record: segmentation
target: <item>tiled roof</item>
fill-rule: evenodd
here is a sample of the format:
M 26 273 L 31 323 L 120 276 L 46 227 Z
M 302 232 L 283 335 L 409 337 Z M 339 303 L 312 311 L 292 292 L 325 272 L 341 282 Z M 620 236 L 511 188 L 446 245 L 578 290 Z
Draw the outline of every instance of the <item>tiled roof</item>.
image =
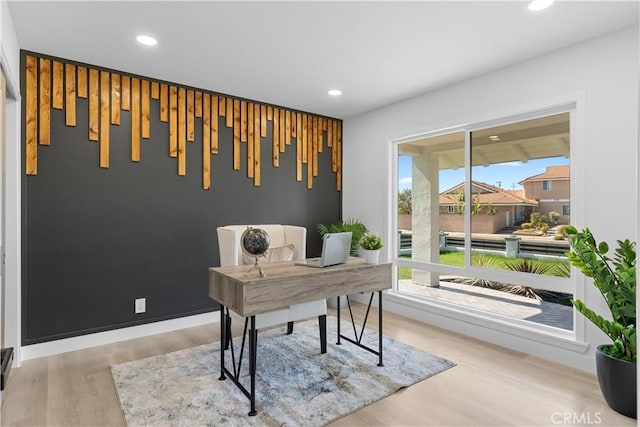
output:
M 521 184 L 527 181 L 551 180 L 568 179 L 570 178 L 570 165 L 562 165 L 558 166 L 547 166 L 546 170 L 543 173 L 526 178 L 518 183 Z
M 524 198 L 524 190 L 506 190 L 492 185 L 477 181 L 472 181 L 472 190 L 474 203 L 478 200 L 480 204 L 503 205 L 520 205 L 537 206 L 538 202 L 536 200 Z M 450 205 L 455 204 L 458 193 L 464 190 L 464 184 L 462 183 L 439 194 L 439 201 L 440 205 Z

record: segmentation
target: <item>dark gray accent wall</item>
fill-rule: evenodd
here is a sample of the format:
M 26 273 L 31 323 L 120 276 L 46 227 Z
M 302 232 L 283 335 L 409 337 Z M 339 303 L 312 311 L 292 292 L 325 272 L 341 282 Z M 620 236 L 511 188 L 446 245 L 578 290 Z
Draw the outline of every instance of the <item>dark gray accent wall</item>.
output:
M 219 265 L 216 227 L 229 224 L 282 223 L 304 226 L 308 229 L 308 256 L 314 256 L 320 253 L 320 238 L 316 230 L 317 223 L 333 223 L 341 218 L 341 193 L 336 190 L 336 175 L 331 172 L 331 151 L 319 153 L 319 176 L 314 177 L 313 190 L 306 189 L 306 181 L 296 182 L 295 144 L 288 146 L 277 169 L 271 166 L 271 123 L 268 137 L 262 139 L 262 185 L 256 188 L 246 174 L 246 144 L 242 144 L 242 171 L 234 171 L 232 165 L 232 131 L 220 120 L 219 154 L 211 157 L 212 189 L 202 190 L 202 121 L 196 117 L 196 142 L 187 142 L 187 176 L 177 176 L 177 159 L 168 156 L 168 123 L 160 123 L 158 101 L 151 100 L 151 139 L 141 141 L 141 162 L 130 161 L 130 112 L 121 111 L 121 125 L 110 127 L 110 169 L 99 168 L 99 143 L 88 141 L 88 100 L 77 99 L 77 126 L 69 127 L 64 124 L 64 111 L 51 110 L 51 146 L 38 147 L 38 175 L 25 176 L 23 158 L 23 207 L 22 344 L 25 345 L 217 310 L 217 306 L 208 296 L 208 267 Z M 134 314 L 134 298 L 147 299 L 147 311 L 143 314 Z M 24 51 L 21 78 L 24 94 Z

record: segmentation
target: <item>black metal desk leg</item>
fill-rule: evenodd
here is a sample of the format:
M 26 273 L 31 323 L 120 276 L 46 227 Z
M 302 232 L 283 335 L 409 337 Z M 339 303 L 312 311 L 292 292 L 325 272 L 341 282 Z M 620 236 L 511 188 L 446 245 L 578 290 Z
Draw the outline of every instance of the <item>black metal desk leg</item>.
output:
M 340 338 L 341 330 L 341 320 L 340 311 L 341 313 L 340 306 L 340 296 L 337 296 L 337 340 L 336 345 L 341 345 L 341 336 Z
M 320 334 L 321 353 L 324 354 L 327 352 L 327 348 L 326 341 L 327 343 L 326 322 L 326 315 L 322 315 L 318 317 Z
M 250 416 L 254 416 L 258 414 L 255 407 L 255 383 L 256 369 L 257 337 L 257 332 L 255 322 L 255 315 L 250 317 L 249 347 L 250 380 L 250 406 L 251 408 L 248 414 Z
M 225 306 L 221 304 L 220 309 L 220 333 L 221 337 L 220 346 L 220 354 L 221 360 L 220 358 L 221 374 L 218 380 L 225 380 L 226 378 L 224 370 L 225 362 L 225 357 L 224 359 L 225 351 L 225 347 L 227 340 L 227 330 L 226 323 Z
M 379 340 L 379 361 L 378 366 L 384 366 L 383 361 L 383 329 L 382 296 L 382 291 L 378 291 L 379 307 L 378 319 L 379 325 L 378 324 L 379 332 L 378 330 Z

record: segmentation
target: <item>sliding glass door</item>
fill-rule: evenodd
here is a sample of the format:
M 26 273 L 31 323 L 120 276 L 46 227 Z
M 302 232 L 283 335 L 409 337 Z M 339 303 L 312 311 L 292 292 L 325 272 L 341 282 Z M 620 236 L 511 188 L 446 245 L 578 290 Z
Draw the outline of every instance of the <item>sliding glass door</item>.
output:
M 570 302 L 575 289 L 565 253 L 569 248 L 562 228 L 571 222 L 571 125 L 571 109 L 563 111 L 464 127 L 451 132 L 434 133 L 397 142 L 394 147 L 396 178 L 394 209 L 397 243 L 394 260 L 397 267 L 396 290 L 430 302 L 460 308 L 486 316 L 562 331 L 573 331 L 573 312 Z

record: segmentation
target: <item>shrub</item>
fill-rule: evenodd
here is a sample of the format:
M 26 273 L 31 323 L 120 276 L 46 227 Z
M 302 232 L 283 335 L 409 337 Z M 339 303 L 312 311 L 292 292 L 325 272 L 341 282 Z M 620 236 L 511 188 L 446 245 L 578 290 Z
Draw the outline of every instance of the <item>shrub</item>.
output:
M 533 212 L 530 216 L 530 221 L 532 225 L 532 228 L 539 229 L 537 230 L 542 230 L 542 226 L 546 225 L 548 230 L 548 225 L 547 217 L 544 215 L 538 212 Z
M 544 233 L 546 234 L 549 229 L 549 225 L 547 224 L 543 224 L 539 226 L 538 229 L 539 230 Z
M 565 240 L 565 237 L 561 234 L 557 234 L 552 238 L 555 240 Z
M 529 222 L 525 222 L 521 224 L 521 228 L 525 230 L 531 229 L 532 228 L 532 224 Z

